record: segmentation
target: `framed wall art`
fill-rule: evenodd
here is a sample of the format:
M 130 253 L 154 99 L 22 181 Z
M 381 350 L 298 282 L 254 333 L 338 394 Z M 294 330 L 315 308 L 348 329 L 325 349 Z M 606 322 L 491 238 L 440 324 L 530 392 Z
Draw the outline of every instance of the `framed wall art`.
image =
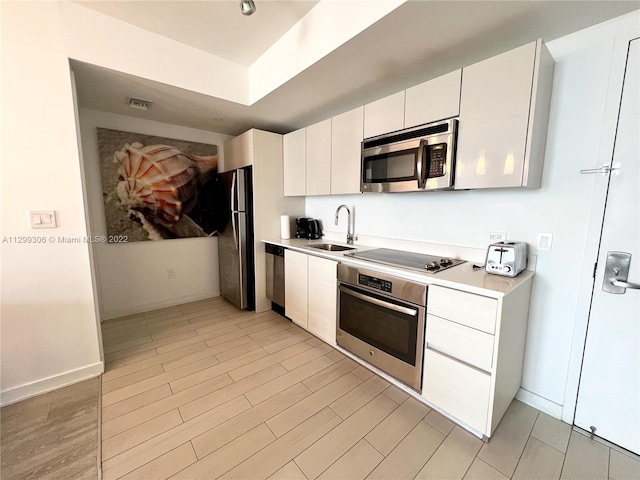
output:
M 214 235 L 225 223 L 227 210 L 224 206 L 223 192 L 218 173 L 218 146 L 108 129 L 98 128 L 97 133 L 100 167 L 108 238 L 126 238 L 131 241 L 170 239 L 209 236 Z

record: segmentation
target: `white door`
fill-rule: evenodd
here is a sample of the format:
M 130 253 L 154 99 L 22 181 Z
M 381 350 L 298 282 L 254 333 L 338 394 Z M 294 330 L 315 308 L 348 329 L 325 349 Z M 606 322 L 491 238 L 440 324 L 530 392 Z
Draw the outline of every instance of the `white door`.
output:
M 630 41 L 612 165 L 620 167 L 619 174 L 610 174 L 608 191 L 585 347 L 574 424 L 586 430 L 595 430 L 596 435 L 640 455 L 640 289 L 640 224 L 640 39 Z M 623 277 L 624 267 L 606 269 L 607 259 L 613 257 L 622 262 L 625 253 L 631 254 L 628 276 L 629 288 L 612 288 L 611 279 Z M 616 290 L 620 293 L 610 293 L 603 290 Z

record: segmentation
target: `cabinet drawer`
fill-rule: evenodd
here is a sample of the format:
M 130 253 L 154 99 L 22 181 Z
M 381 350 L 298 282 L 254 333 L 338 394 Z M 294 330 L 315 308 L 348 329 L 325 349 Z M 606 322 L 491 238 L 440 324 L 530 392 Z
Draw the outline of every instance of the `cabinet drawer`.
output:
M 427 315 L 426 340 L 428 346 L 460 360 L 490 372 L 493 358 L 493 347 L 494 339 L 493 335 L 458 324 L 432 315 Z
M 476 430 L 486 434 L 491 377 L 485 373 L 467 366 L 427 348 L 425 352 L 423 379 L 423 396 L 430 402 Z
M 428 305 L 427 312 L 433 315 L 492 334 L 495 334 L 495 327 L 497 312 L 497 300 L 491 298 L 443 287 L 433 285 L 429 287 L 428 296 Z

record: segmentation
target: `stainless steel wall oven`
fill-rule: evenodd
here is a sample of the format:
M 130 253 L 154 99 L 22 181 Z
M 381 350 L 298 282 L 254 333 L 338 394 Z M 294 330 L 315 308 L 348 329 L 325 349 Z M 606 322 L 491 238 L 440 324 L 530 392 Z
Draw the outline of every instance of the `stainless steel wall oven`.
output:
M 337 344 L 394 377 L 419 392 L 421 387 L 425 326 L 427 286 L 396 277 L 365 269 L 338 264 L 338 303 Z

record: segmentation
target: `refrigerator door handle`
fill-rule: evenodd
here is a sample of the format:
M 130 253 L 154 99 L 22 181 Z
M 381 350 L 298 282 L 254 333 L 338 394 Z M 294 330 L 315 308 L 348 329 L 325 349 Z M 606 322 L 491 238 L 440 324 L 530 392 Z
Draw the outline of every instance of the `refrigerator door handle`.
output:
M 232 213 L 237 211 L 236 187 L 237 179 L 237 171 L 234 171 L 233 173 L 231 185 L 231 199 L 230 197 L 231 211 Z M 234 233 L 234 237 L 235 239 L 235 235 Z
M 232 211 L 231 215 L 232 219 L 232 226 L 234 242 L 234 246 L 236 250 L 239 250 L 239 243 L 238 232 L 236 222 L 237 211 Z

